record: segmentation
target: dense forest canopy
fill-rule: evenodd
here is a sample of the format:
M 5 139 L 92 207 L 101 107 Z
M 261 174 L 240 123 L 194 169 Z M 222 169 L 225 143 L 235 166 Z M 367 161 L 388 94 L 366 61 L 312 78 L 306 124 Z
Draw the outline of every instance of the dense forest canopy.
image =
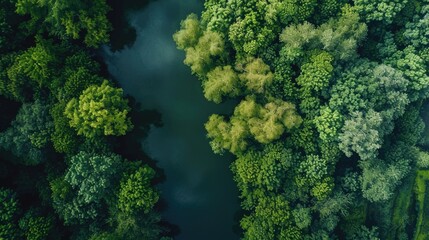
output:
M 184 62 L 201 81 L 202 89 L 207 100 L 218 103 L 231 98 L 240 100 L 231 115 L 212 115 L 205 125 L 212 149 L 217 153 L 232 152 L 237 158 L 230 166 L 241 193 L 241 206 L 245 212 L 240 222 L 243 232 L 242 239 L 428 239 L 427 199 L 429 138 L 422 118 L 429 93 L 429 14 L 429 0 L 384 1 L 376 0 L 206 0 L 201 17 L 192 14 L 182 21 L 180 30 L 173 35 L 178 48 L 187 53 Z
M 205 125 L 212 150 L 219 154 L 231 153 L 236 157 L 230 166 L 240 192 L 242 212 L 240 223 L 242 239 L 318 240 L 322 239 L 371 240 L 381 239 L 394 240 L 429 239 L 429 131 L 424 121 L 428 121 L 429 73 L 429 0 L 206 0 L 201 15 L 191 14 L 181 22 L 181 28 L 172 36 L 178 47 L 185 52 L 184 62 L 200 80 L 203 94 L 208 101 L 220 103 L 233 98 L 238 102 L 230 115 L 212 114 Z M 142 131 L 137 104 L 125 97 L 123 91 L 107 74 L 105 65 L 97 59 L 96 50 L 100 45 L 109 43 L 112 25 L 108 15 L 111 8 L 105 0 L 84 1 L 34 0 L 0 0 L 0 239 L 93 239 L 171 239 L 172 232 L 161 219 L 159 209 L 161 194 L 154 185 L 163 177 L 143 153 L 132 153 L 124 144 L 138 141 L 138 133 Z
M 0 0 L 0 195 L 0 239 L 26 239 L 30 240 L 53 239 L 167 239 L 168 229 L 162 226 L 160 214 L 154 209 L 160 197 L 154 183 L 161 177 L 153 168 L 153 163 L 145 159 L 140 159 L 142 155 L 124 152 L 118 138 L 126 139 L 129 133 L 140 131 L 141 124 L 133 119 L 139 110 L 134 103 L 133 108 L 121 89 L 107 76 L 105 67 L 98 59 L 95 51 L 101 44 L 108 43 L 111 26 L 107 14 L 110 9 L 105 0 L 90 1 L 78 0 L 74 1 Z

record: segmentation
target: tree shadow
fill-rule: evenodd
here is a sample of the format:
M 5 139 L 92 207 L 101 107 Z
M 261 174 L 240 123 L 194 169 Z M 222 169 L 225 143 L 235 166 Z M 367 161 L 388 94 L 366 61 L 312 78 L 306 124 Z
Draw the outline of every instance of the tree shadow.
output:
M 141 160 L 143 163 L 148 165 L 156 171 L 156 175 L 152 183 L 154 186 L 164 182 L 167 179 L 163 169 L 157 166 L 157 161 L 150 157 L 142 148 L 142 143 L 149 133 L 152 127 L 162 127 L 163 125 L 161 113 L 154 109 L 148 110 L 142 110 L 141 104 L 134 98 L 131 96 L 127 96 L 131 109 L 130 116 L 133 126 L 133 130 L 124 136 L 118 137 L 114 147 L 114 151 L 130 161 L 136 161 Z M 165 220 L 161 220 L 159 224 L 163 230 L 162 236 L 174 237 L 181 233 L 178 225 L 169 222 Z M 168 209 L 167 201 L 161 197 L 155 207 L 156 211 L 161 213 Z
M 128 95 L 127 98 L 129 102 L 129 106 L 131 107 L 130 116 L 133 127 L 132 131 L 128 132 L 125 136 L 121 136 L 117 138 L 116 143 L 114 147 L 114 151 L 130 161 L 134 161 L 141 160 L 143 163 L 148 165 L 156 171 L 156 176 L 153 182 L 155 185 L 165 181 L 165 175 L 163 170 L 157 166 L 157 161 L 151 158 L 142 148 L 142 143 L 148 135 L 151 128 L 154 127 L 161 127 L 163 126 L 161 113 L 156 110 L 142 110 L 140 103 L 136 101 L 133 97 Z
M 131 47 L 134 43 L 137 36 L 136 31 L 128 22 L 127 15 L 128 11 L 139 10 L 145 7 L 154 0 L 124 0 L 120 1 L 116 0 L 109 0 L 107 1 L 112 10 L 108 14 L 108 18 L 112 25 L 113 29 L 110 35 L 110 48 L 113 52 L 121 50 L 127 47 Z
M 2 96 L 0 96 L 0 106 L 1 110 L 0 119 L 0 132 L 1 132 L 7 129 L 15 118 L 21 106 L 21 103 L 13 101 L 7 99 Z

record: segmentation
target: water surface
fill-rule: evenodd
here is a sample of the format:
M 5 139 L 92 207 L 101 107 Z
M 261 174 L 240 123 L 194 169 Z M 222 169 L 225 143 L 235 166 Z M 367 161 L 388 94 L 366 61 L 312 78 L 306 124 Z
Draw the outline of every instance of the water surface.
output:
M 227 113 L 232 111 L 232 104 L 217 105 L 206 101 L 203 96 L 200 83 L 190 72 L 189 68 L 183 65 L 184 53 L 176 49 L 171 35 L 180 27 L 180 21 L 192 12 L 199 13 L 202 9 L 202 1 L 192 0 L 160 0 L 149 3 L 144 9 L 127 12 L 129 22 L 136 30 L 136 40 L 133 45 L 113 53 L 106 47 L 103 51 L 104 58 L 112 75 L 118 80 L 126 93 L 131 95 L 139 101 L 145 109 L 155 109 L 162 114 L 163 128 L 152 128 L 147 138 L 142 144 L 146 152 L 153 158 L 158 161 L 158 167 L 165 169 L 166 181 L 160 185 L 162 196 L 166 201 L 168 206 L 162 216 L 168 221 L 179 226 L 181 232 L 176 239 L 191 240 L 221 240 L 238 239 L 237 235 L 232 231 L 235 224 L 234 216 L 239 209 L 238 193 L 229 168 L 232 156 L 219 156 L 212 153 L 207 139 L 204 124 L 211 113 Z

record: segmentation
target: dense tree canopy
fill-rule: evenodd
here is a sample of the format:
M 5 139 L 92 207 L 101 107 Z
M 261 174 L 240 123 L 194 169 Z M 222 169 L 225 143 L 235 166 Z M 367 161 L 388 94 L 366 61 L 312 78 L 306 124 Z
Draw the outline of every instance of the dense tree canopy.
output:
M 74 1 L 66 1 L 50 0 L 46 1 L 28 0 L 16 0 L 16 12 L 20 14 L 28 14 L 32 17 L 28 23 L 29 27 L 33 28 L 40 24 L 46 27 L 50 33 L 58 36 L 62 38 L 69 37 L 77 40 L 84 32 L 84 43 L 91 47 L 95 47 L 102 43 L 106 43 L 108 40 L 108 33 L 111 27 L 106 15 L 109 10 L 109 6 L 107 5 L 105 0 L 85 1 L 80 0 Z
M 87 1 L 27 0 L 0 0 L 0 212 L 0 239 L 29 239 L 33 240 L 54 239 L 159 239 L 170 231 L 160 226 L 161 216 L 154 209 L 160 195 L 153 185 L 156 171 L 136 158 L 131 161 L 120 156 L 127 150 L 117 149 L 118 140 L 115 136 L 124 135 L 131 130 L 131 112 L 139 109 L 131 109 L 123 93 L 102 69 L 103 64 L 96 58 L 95 51 L 102 44 L 108 43 L 110 27 L 107 14 L 110 9 L 106 0 Z M 151 160 L 145 159 L 146 164 Z
M 241 193 L 242 207 L 246 211 L 241 222 L 244 239 L 406 239 L 426 236 L 420 230 L 425 220 L 420 217 L 416 226 L 412 226 L 415 216 L 406 208 L 410 205 L 412 191 L 406 190 L 408 196 L 398 189 L 412 189 L 418 168 L 428 168 L 428 156 L 423 150 L 428 148 L 425 126 L 419 114 L 428 97 L 428 74 L 429 58 L 427 30 L 428 1 L 422 0 L 392 1 L 353 0 L 331 1 L 293 0 L 287 1 L 225 1 L 206 0 L 200 20 L 194 13 L 181 23 L 181 29 L 173 36 L 178 48 L 186 52 L 185 62 L 201 81 L 205 97 L 218 104 L 229 98 L 239 99 L 232 115 L 211 115 L 205 126 L 214 153 L 231 152 L 238 158 L 230 165 Z M 205 34 L 216 36 L 212 44 L 219 42 L 216 53 L 209 55 L 209 45 L 201 48 Z M 398 216 L 414 219 L 401 222 Z M 407 230 L 416 227 L 416 233 Z M 422 190 L 416 194 L 422 196 Z

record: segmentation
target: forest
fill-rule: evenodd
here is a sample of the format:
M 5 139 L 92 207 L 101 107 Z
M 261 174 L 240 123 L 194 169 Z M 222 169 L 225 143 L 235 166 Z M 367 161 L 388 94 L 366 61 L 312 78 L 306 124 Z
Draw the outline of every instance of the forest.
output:
M 109 43 L 109 33 L 113 28 L 107 16 L 111 8 L 105 0 L 44 1 L 30 0 L 0 0 L 0 167 L 0 239 L 26 239 L 30 240 L 51 239 L 171 239 L 163 235 L 169 232 L 161 223 L 160 213 L 155 208 L 160 197 L 159 192 L 154 186 L 160 177 L 154 166 L 142 157 L 128 150 L 134 146 L 136 133 L 142 132 L 138 104 L 124 96 L 123 90 L 108 76 L 103 62 L 97 57 L 96 50 L 100 45 Z
M 183 62 L 200 82 L 202 92 L 207 101 L 220 104 L 230 101 L 236 103 L 231 114 L 211 114 L 204 126 L 211 149 L 215 154 L 235 156 L 229 167 L 239 191 L 240 205 L 238 238 L 249 240 L 378 240 L 429 240 L 429 168 L 429 83 L 429 0 L 205 0 L 202 13 L 193 13 L 184 19 L 172 38 L 185 57 Z M 0 0 L 0 240 L 19 239 L 35 240 L 52 239 L 97 240 L 172 240 L 178 235 L 175 225 L 163 218 L 163 195 L 158 186 L 167 176 L 141 148 L 141 138 L 147 135 L 152 123 L 146 117 L 139 102 L 125 94 L 118 81 L 111 76 L 99 52 L 102 46 L 116 47 L 114 40 L 120 34 L 119 20 L 113 13 L 119 5 L 116 0 Z
M 429 94 L 429 0 L 339 0 L 206 0 L 201 15 L 191 14 L 182 21 L 180 30 L 173 35 L 176 45 L 186 53 L 184 62 L 199 79 L 206 99 L 218 104 L 228 99 L 239 100 L 231 115 L 212 114 L 205 125 L 212 150 L 219 154 L 232 153 L 236 160 L 229 165 L 240 192 L 241 206 L 244 212 L 240 221 L 243 239 L 318 239 L 393 239 L 429 239 L 428 199 L 429 179 L 429 137 L 423 119 L 428 120 L 427 101 Z

